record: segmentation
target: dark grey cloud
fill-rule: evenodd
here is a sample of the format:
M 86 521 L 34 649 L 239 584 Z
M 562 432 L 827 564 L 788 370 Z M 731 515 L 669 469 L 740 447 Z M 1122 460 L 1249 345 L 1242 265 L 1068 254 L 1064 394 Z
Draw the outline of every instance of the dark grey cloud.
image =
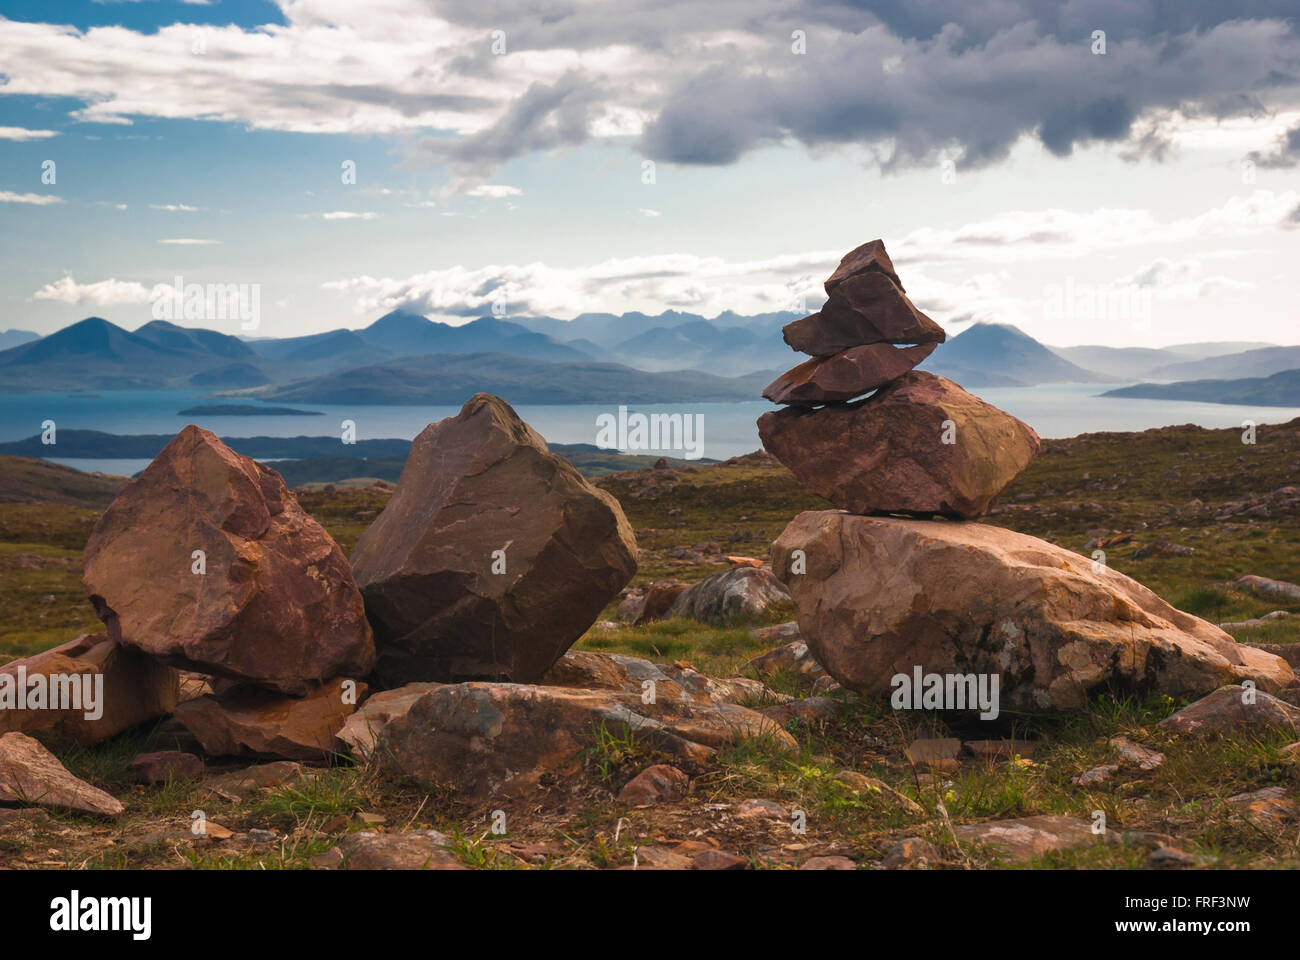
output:
M 1266 153 L 1254 151 L 1247 156 L 1260 167 L 1269 168 L 1293 168 L 1300 165 L 1300 124 L 1284 133 L 1274 149 Z
M 601 98 L 601 88 L 575 72 L 568 72 L 552 84 L 535 83 L 509 105 L 497 122 L 481 132 L 462 138 L 427 138 L 420 143 L 423 149 L 448 161 L 459 175 L 470 177 L 479 176 L 508 161 L 525 154 L 581 144 L 589 138 L 590 111 Z
M 1105 55 L 1093 55 L 1086 39 L 1062 43 L 1030 23 L 1020 23 L 978 45 L 971 45 L 958 26 L 946 26 L 932 40 L 903 41 L 881 26 L 854 35 L 809 33 L 807 55 L 775 54 L 758 61 L 714 65 L 675 84 L 641 141 L 647 157 L 683 163 L 731 163 L 751 150 L 776 143 L 892 145 L 881 160 L 885 169 L 935 161 L 942 151 L 960 151 L 959 166 L 976 167 L 1002 160 L 1020 136 L 1035 135 L 1054 155 L 1066 156 L 1077 146 L 1097 141 L 1128 142 L 1147 137 L 1146 155 L 1159 159 L 1169 153 L 1134 124 L 1144 113 L 1173 111 L 1222 117 L 1263 112 L 1266 103 L 1300 102 L 1296 85 L 1279 82 L 1295 75 L 1300 64 L 1300 41 L 1288 25 L 1263 21 L 1230 23 L 1185 36 L 1108 41 Z
M 466 69 L 491 71 L 487 48 L 490 30 L 504 30 L 509 50 L 590 49 L 616 43 L 672 58 L 665 93 L 637 103 L 653 118 L 638 147 L 647 158 L 686 164 L 727 165 L 768 144 L 796 142 L 809 146 L 861 144 L 878 150 L 885 170 L 934 161 L 940 151 L 960 152 L 959 166 L 975 167 L 1000 161 L 1020 136 L 1034 135 L 1058 157 L 1090 142 L 1128 142 L 1125 159 L 1166 160 L 1173 148 L 1158 127 L 1135 128 L 1135 121 L 1151 112 L 1172 110 L 1223 117 L 1263 112 L 1280 92 L 1300 101 L 1300 44 L 1296 0 L 896 0 L 714 0 L 622 0 L 617 4 L 592 4 L 583 0 L 430 0 L 441 17 L 484 30 L 483 48 L 466 51 Z M 606 95 L 635 103 L 638 92 L 603 77 Z M 792 54 L 790 33 L 798 28 L 808 38 L 805 56 Z M 498 136 L 482 138 L 484 163 L 502 151 Z M 702 38 L 724 30 L 740 38 L 734 44 L 702 43 Z M 1106 32 L 1106 55 L 1091 53 L 1093 30 Z M 471 143 L 460 154 L 468 164 L 480 151 Z

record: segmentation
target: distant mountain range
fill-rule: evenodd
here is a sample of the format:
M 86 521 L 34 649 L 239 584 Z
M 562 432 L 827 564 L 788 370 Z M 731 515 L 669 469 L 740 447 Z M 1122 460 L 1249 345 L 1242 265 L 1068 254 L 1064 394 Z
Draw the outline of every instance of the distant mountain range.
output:
M 40 335 L 30 331 L 14 329 L 0 331 L 0 350 L 6 350 L 13 347 L 39 339 Z
M 766 372 L 731 378 L 696 371 L 648 372 L 613 363 L 585 362 L 556 363 L 527 359 L 503 353 L 479 353 L 417 356 L 344 371 L 257 392 L 262 399 L 300 403 L 409 404 L 423 403 L 457 405 L 476 392 L 496 392 L 514 403 L 561 404 L 613 400 L 623 403 L 757 400 L 771 376 Z
M 1116 379 L 1077 366 L 1013 326 L 1002 324 L 976 323 L 959 335 L 942 344 L 921 364 L 921 368 L 947 377 L 969 387 L 1031 385 L 1058 382 L 1101 382 Z
M 455 327 L 398 309 L 357 330 L 342 329 L 291 338 L 245 338 L 153 320 L 132 333 L 101 318 L 91 317 L 44 337 L 11 330 L 2 336 L 24 340 L 0 351 L 0 392 L 194 388 L 244 399 L 320 403 L 459 403 L 476 390 L 497 392 L 519 403 L 656 402 L 755 399 L 771 378 L 805 359 L 784 344 L 779 330 L 799 315 L 784 311 L 745 317 L 729 312 L 710 319 L 674 310 L 655 315 L 586 313 L 568 321 L 547 317 L 500 319 L 489 315 Z M 1098 346 L 1048 347 L 1009 324 L 977 323 L 938 347 L 921 366 L 973 388 L 1065 382 L 1088 383 L 1259 378 L 1300 367 L 1300 348 L 1247 342 L 1196 343 L 1153 349 Z

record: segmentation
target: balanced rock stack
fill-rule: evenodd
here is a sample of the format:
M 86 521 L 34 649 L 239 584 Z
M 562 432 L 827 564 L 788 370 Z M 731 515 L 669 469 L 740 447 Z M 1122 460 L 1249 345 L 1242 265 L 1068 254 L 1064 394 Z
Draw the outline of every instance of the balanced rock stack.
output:
M 943 330 L 908 300 L 881 240 L 874 240 L 848 253 L 825 284 L 828 300 L 820 311 L 784 327 L 786 343 L 814 357 L 769 384 L 763 396 L 788 408 L 763 415 L 758 422 L 762 443 L 810 490 L 852 513 L 903 513 L 926 516 L 936 514 L 967 519 L 984 515 L 994 499 L 1037 454 L 1040 439 L 1026 424 L 972 395 L 948 379 L 913 369 L 947 338 Z M 848 402 L 876 390 L 866 401 Z
M 845 688 L 888 697 L 896 675 L 997 676 L 1002 704 L 1023 709 L 1073 709 L 1101 688 L 1196 696 L 1248 678 L 1269 692 L 1295 682 L 1291 667 L 1279 657 L 1236 642 L 1219 628 L 1175 609 L 1129 577 L 1052 543 L 971 520 L 985 514 L 995 498 L 1030 462 L 1039 450 L 1039 438 L 1027 425 L 939 376 L 913 369 L 945 338 L 942 330 L 908 301 L 881 240 L 852 250 L 825 284 L 829 299 L 821 311 L 784 327 L 786 342 L 815 357 L 782 375 L 763 394 L 787 409 L 766 413 L 757 421 L 764 446 L 808 489 L 845 511 L 808 511 L 797 516 L 773 544 L 772 571 L 790 588 L 802 637 L 818 662 Z

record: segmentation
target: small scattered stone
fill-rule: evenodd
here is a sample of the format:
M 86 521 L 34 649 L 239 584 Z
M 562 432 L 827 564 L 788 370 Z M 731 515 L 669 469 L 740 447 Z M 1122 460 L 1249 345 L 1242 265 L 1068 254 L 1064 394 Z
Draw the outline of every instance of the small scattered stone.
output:
M 1026 757 L 1032 757 L 1036 744 L 1030 741 L 1001 739 L 1003 740 L 978 740 L 964 741 L 963 746 L 967 751 L 978 758 L 986 760 L 1008 760 L 1015 756 Z
M 955 760 L 961 749 L 961 741 L 954 738 L 916 740 L 906 748 L 906 755 L 909 762 L 915 765 L 943 766 L 943 761 Z
M 1136 765 L 1140 770 L 1149 771 L 1156 769 L 1164 762 L 1165 758 L 1163 753 L 1141 745 L 1123 736 L 1117 736 L 1110 739 L 1109 743 L 1120 755 L 1127 762 Z
M 749 862 L 744 858 L 722 850 L 706 850 L 695 855 L 690 861 L 692 870 L 742 870 L 748 868 Z
M 641 846 L 636 851 L 634 864 L 621 869 L 664 870 L 685 870 L 692 868 L 692 859 L 680 854 L 654 846 Z
M 618 795 L 619 802 L 637 806 L 684 797 L 689 789 L 689 778 L 684 772 L 673 766 L 665 764 L 656 764 L 643 770 L 625 785 Z
M 980 842 L 988 844 L 1011 860 L 1025 862 L 1050 852 L 1074 848 L 1099 839 L 1092 832 L 1090 823 L 1080 819 L 1054 815 L 1041 815 L 1022 818 L 956 826 L 953 832 L 960 843 Z
M 785 806 L 775 801 L 763 799 L 748 799 L 739 803 L 736 814 L 737 818 L 750 819 L 758 818 L 780 820 L 787 819 L 789 815 Z
M 851 859 L 845 856 L 833 855 L 814 857 L 807 860 L 798 868 L 802 870 L 857 870 L 857 864 Z
M 1173 846 L 1160 846 L 1146 857 L 1144 865 L 1150 869 L 1165 869 L 1191 866 L 1195 864 L 1195 858 L 1183 850 Z
M 913 837 L 904 839 L 894 845 L 886 854 L 881 863 L 887 869 L 925 869 L 934 864 L 939 863 L 942 859 L 940 852 L 928 841 L 922 838 Z
M 392 834 L 382 834 L 370 831 L 363 831 L 350 834 L 336 846 L 343 856 L 342 868 L 349 870 L 416 870 L 433 869 L 464 870 L 465 866 L 450 848 L 450 840 L 442 833 L 432 830 Z
M 1109 780 L 1113 774 L 1119 770 L 1119 764 L 1107 764 L 1094 767 L 1072 778 L 1071 783 L 1081 786 L 1089 786 L 1101 784 Z
M 182 780 L 197 779 L 203 775 L 205 769 L 202 759 L 192 754 L 179 751 L 159 751 L 139 754 L 131 762 L 130 769 L 133 779 L 137 782 L 147 784 L 163 783 L 172 780 Z

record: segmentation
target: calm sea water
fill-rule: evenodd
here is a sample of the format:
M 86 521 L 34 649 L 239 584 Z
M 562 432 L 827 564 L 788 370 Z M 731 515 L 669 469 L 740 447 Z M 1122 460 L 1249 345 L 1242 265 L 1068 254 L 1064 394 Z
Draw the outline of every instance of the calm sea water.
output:
M 299 408 L 321 411 L 322 416 L 248 416 L 180 417 L 177 411 L 201 402 L 227 402 L 189 391 L 23 394 L 0 395 L 0 441 L 17 440 L 40 433 L 43 420 L 53 419 L 59 429 L 83 429 L 122 434 L 174 434 L 191 421 L 226 437 L 338 435 L 343 420 L 355 420 L 357 439 L 412 438 L 428 424 L 458 413 L 458 407 L 419 405 L 340 405 L 300 404 Z M 1069 384 L 977 389 L 972 391 L 1030 424 L 1042 437 L 1065 437 L 1093 431 L 1131 431 L 1187 422 L 1214 428 L 1240 426 L 1244 420 L 1273 424 L 1300 416 L 1298 407 L 1261 407 L 1104 397 L 1098 396 L 1107 386 Z M 754 402 L 630 405 L 629 412 L 703 415 L 703 457 L 721 460 L 760 448 L 755 420 L 773 405 L 759 399 Z M 549 441 L 560 443 L 595 443 L 599 414 L 618 414 L 618 402 L 607 404 L 551 405 L 516 405 L 517 412 Z M 51 456 L 51 460 L 81 469 L 131 475 L 148 464 L 147 459 L 63 459 Z

